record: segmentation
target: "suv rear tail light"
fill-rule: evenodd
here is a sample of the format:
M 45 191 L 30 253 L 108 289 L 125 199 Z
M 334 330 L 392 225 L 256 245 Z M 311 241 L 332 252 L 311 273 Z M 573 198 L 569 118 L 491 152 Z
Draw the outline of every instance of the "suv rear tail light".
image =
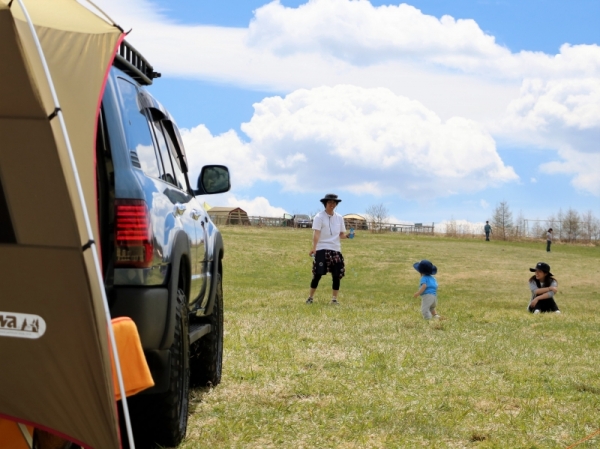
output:
M 153 253 L 153 242 L 149 211 L 144 200 L 125 200 L 119 199 L 115 201 L 115 223 L 116 267 L 141 268 L 147 268 L 151 266 Z

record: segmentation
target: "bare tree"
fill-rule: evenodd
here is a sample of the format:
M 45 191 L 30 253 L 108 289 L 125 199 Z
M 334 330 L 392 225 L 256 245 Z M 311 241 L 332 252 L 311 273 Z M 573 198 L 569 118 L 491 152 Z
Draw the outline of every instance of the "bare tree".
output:
M 522 211 L 519 211 L 519 213 L 515 221 L 515 225 L 513 230 L 512 235 L 517 238 L 526 237 L 526 221 L 525 219 Z
M 456 221 L 452 215 L 451 218 L 446 224 L 446 235 L 456 237 L 458 232 L 457 225 Z
M 565 214 L 563 218 L 562 225 L 562 230 L 565 232 L 567 240 L 570 242 L 576 241 L 580 232 L 580 217 L 577 211 L 570 208 Z
M 548 228 L 543 228 L 539 221 L 536 220 L 533 225 L 531 231 L 531 236 L 534 238 L 545 238 L 546 234 L 546 229 Z
M 543 234 L 542 232 L 542 237 L 545 237 L 546 233 L 547 230 L 551 228 L 553 229 L 554 234 L 555 237 L 558 237 L 558 233 L 554 231 L 558 231 L 560 227 L 560 223 L 557 219 L 554 214 L 551 214 L 546 220 L 545 228 Z
M 557 215 L 556 219 L 558 226 L 558 239 L 561 240 L 563 239 L 563 227 L 564 213 L 562 212 L 562 208 L 560 208 Z M 556 234 L 555 229 L 553 229 L 553 233 Z
M 370 229 L 374 232 L 379 232 L 383 229 L 383 225 L 388 222 L 389 216 L 389 210 L 385 207 L 383 203 L 379 203 L 381 204 L 372 205 L 367 208 L 365 214 L 369 223 Z
M 581 218 L 582 220 L 582 229 L 586 239 L 591 242 L 593 239 L 597 239 L 597 236 L 600 231 L 600 221 L 595 218 L 591 210 L 587 211 L 589 212 L 583 214 Z
M 503 240 L 506 240 L 509 235 L 510 237 L 513 226 L 512 214 L 506 201 L 501 201 L 496 207 L 493 214 L 492 219 L 492 223 L 494 227 L 495 234 L 501 236 Z

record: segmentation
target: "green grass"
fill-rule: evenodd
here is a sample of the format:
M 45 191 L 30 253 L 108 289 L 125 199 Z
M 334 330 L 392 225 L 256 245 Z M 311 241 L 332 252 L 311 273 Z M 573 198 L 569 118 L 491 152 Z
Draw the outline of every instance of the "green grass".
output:
M 545 243 L 521 243 L 383 234 L 358 233 L 356 239 L 342 241 L 348 275 L 342 280 L 339 306 L 330 306 L 331 277 L 323 277 L 313 305 L 304 305 L 311 276 L 310 230 L 224 227 L 225 354 L 222 384 L 214 389 L 194 389 L 187 439 L 179 448 L 213 447 L 220 448 L 564 448 L 600 428 L 600 247 L 553 245 L 553 253 L 545 253 Z M 549 263 L 559 283 L 558 304 L 564 314 L 527 314 L 529 269 L 539 260 Z M 419 276 L 411 265 L 424 257 L 438 266 L 438 312 L 447 319 L 429 323 L 420 316 L 420 300 L 411 297 L 418 287 Z M 577 449 L 600 447 L 600 435 L 578 445 Z

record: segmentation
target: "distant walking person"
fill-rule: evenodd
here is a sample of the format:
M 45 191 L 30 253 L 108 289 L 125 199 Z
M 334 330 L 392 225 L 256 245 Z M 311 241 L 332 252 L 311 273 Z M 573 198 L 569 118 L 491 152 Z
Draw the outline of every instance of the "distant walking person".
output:
M 530 271 L 535 273 L 529 280 L 529 285 L 531 292 L 531 299 L 527 310 L 532 313 L 539 313 L 550 312 L 561 313 L 553 297 L 557 292 L 557 282 L 550 271 L 550 267 L 547 263 L 539 262 L 535 268 L 530 268 Z
M 490 233 L 492 233 L 492 228 L 488 221 L 486 221 L 486 223 L 484 227 L 484 231 L 486 236 L 486 241 L 490 241 Z
M 422 260 L 412 265 L 421 275 L 419 290 L 413 295 L 415 299 L 421 295 L 421 311 L 424 319 L 428 320 L 432 318 L 440 319 L 440 316 L 436 313 L 437 299 L 437 290 L 438 286 L 437 281 L 433 276 L 437 273 L 437 267 L 428 260 Z
M 340 287 L 340 282 L 345 274 L 345 267 L 344 260 L 341 250 L 341 246 L 340 239 L 347 238 L 345 224 L 342 216 L 335 212 L 335 208 L 342 201 L 336 194 L 327 194 L 320 201 L 326 209 L 320 212 L 314 217 L 312 227 L 313 231 L 312 248 L 309 255 L 314 257 L 312 268 L 312 272 L 313 278 L 310 285 L 310 292 L 306 304 L 313 304 L 313 298 L 321 277 L 327 273 L 331 273 L 332 277 L 332 304 L 338 304 L 338 295 Z
M 549 228 L 547 232 L 547 240 L 546 238 L 547 244 L 546 251 L 549 252 L 551 251 L 551 247 L 553 234 L 553 229 L 551 228 Z

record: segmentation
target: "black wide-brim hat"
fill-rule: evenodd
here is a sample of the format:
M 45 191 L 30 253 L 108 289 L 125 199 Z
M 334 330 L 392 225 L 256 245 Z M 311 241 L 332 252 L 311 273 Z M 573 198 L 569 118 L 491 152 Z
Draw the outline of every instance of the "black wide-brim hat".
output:
M 437 274 L 437 267 L 434 265 L 428 260 L 421 260 L 421 261 L 414 264 L 413 263 L 413 268 L 417 271 L 422 274 L 429 275 L 433 275 Z
M 330 193 L 329 193 L 325 195 L 325 197 L 320 200 L 321 204 L 322 202 L 325 206 L 327 202 L 331 200 L 336 202 L 338 205 L 342 200 L 338 198 L 338 195 Z
M 550 276 L 554 276 L 553 275 L 550 271 L 550 266 L 546 263 L 542 262 L 538 262 L 535 268 L 530 268 L 530 272 L 534 272 L 539 269 L 540 270 Z

